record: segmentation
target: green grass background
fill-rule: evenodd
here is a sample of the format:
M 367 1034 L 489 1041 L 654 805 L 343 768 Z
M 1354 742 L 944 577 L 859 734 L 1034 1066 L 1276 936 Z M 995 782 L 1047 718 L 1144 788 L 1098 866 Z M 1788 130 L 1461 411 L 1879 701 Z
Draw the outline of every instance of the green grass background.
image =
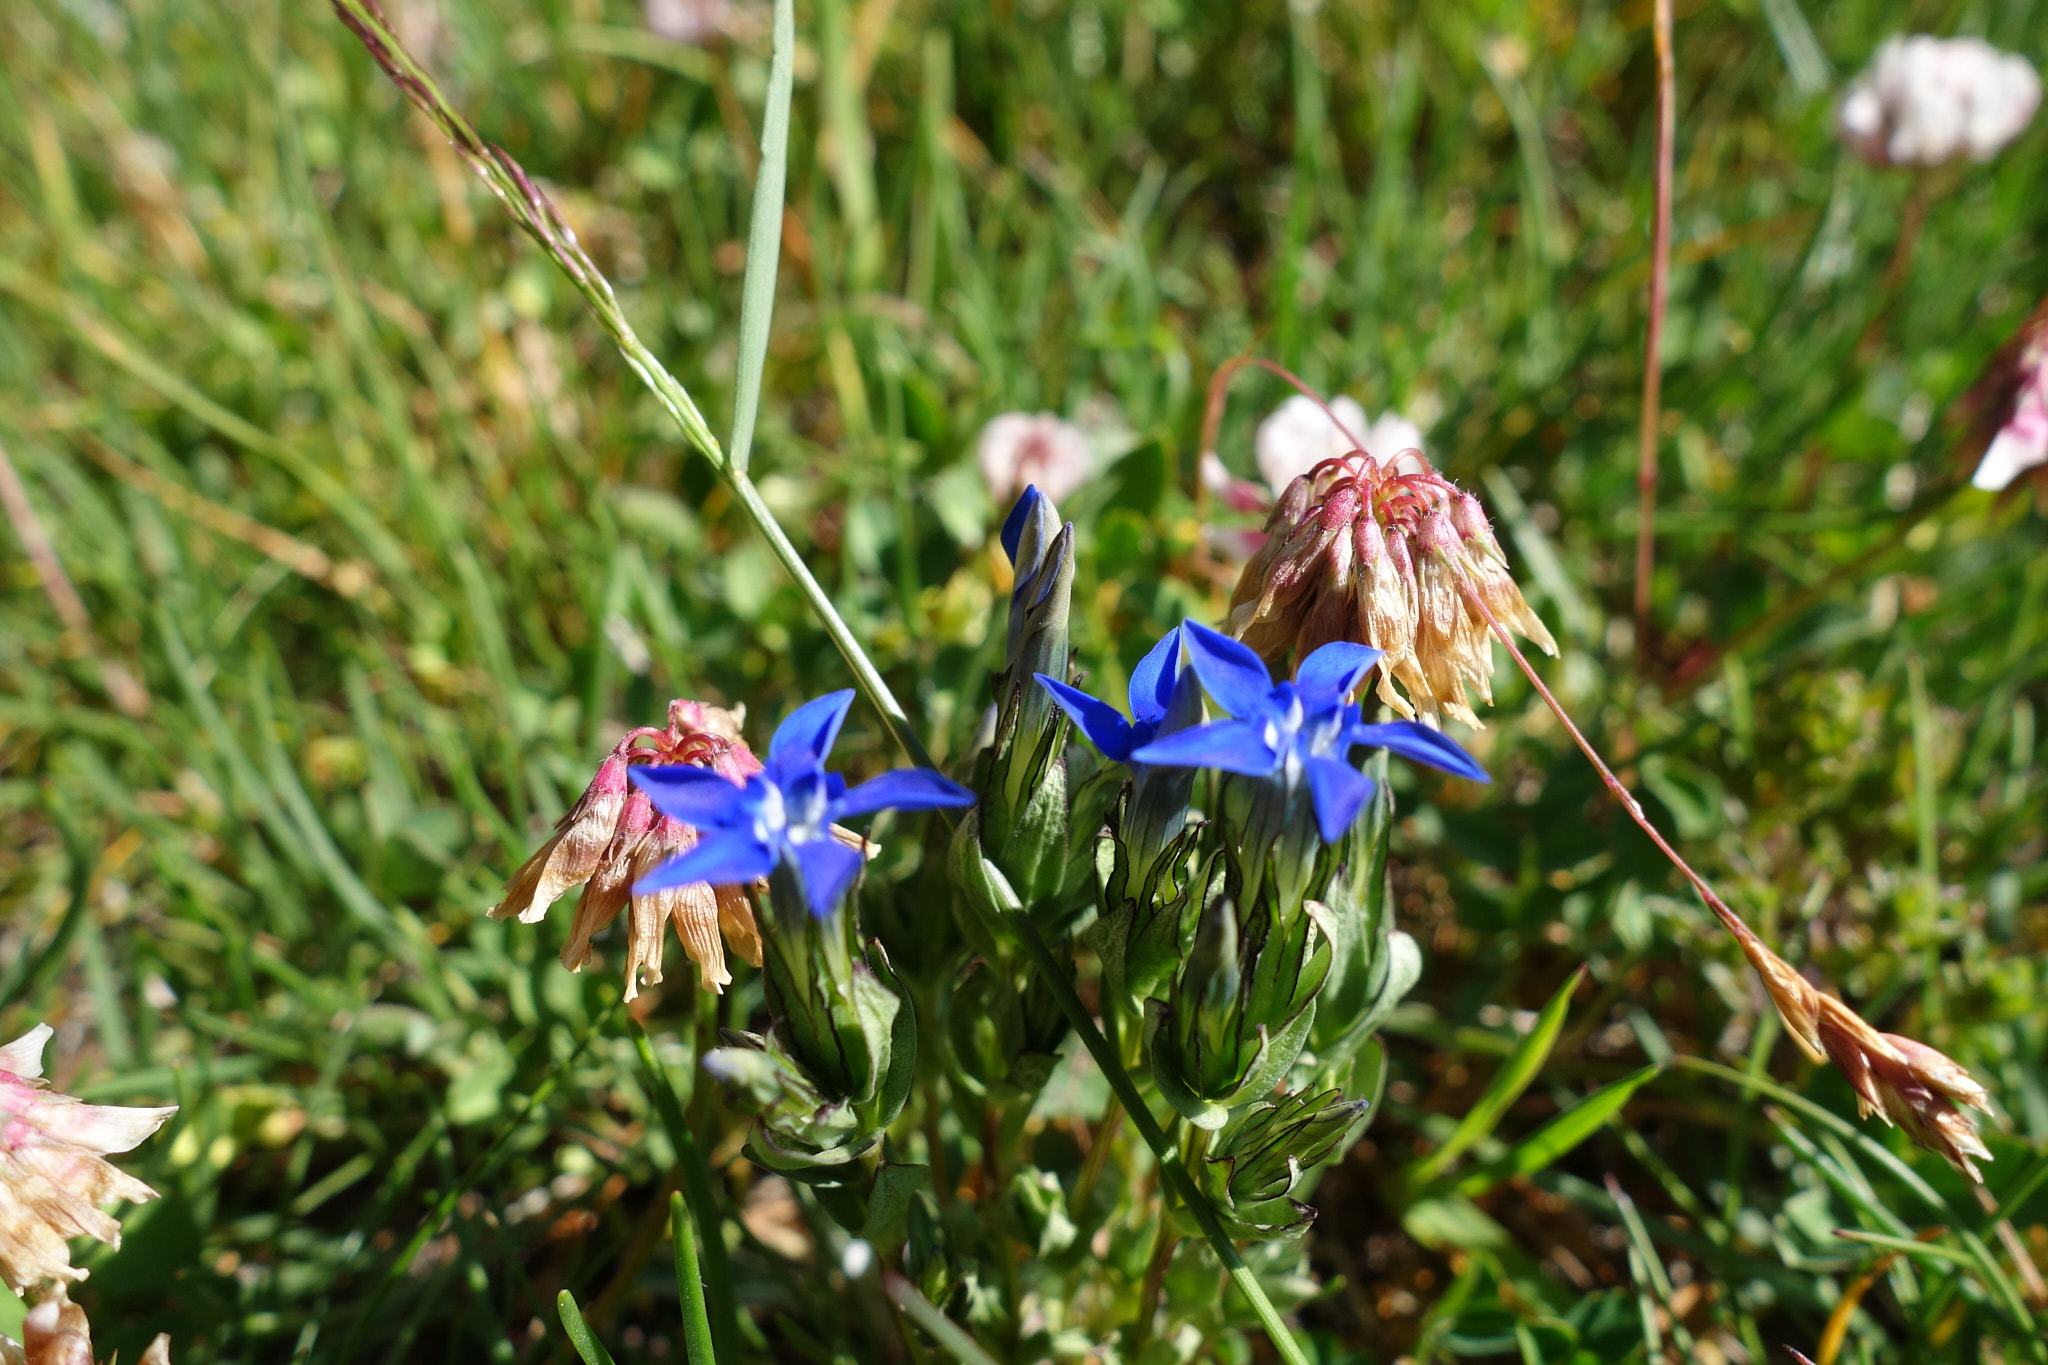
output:
M 1750 0 L 1678 6 L 1679 145 L 1654 636 L 1640 670 L 1628 629 L 1654 80 L 1646 3 L 817 2 L 803 6 L 783 269 L 755 469 L 767 497 L 944 761 L 958 757 L 983 704 L 999 575 L 971 445 L 982 421 L 1009 408 L 1117 415 L 1121 455 L 1062 509 L 1079 524 L 1078 658 L 1111 690 L 1167 622 L 1217 616 L 1230 578 L 1205 550 L 1193 489 L 1203 384 L 1218 362 L 1253 347 L 1326 389 L 1417 416 L 1438 465 L 1484 497 L 1565 657 L 1542 667 L 1732 903 L 1883 1026 L 1942 1046 L 1990 1083 L 2000 1106 L 1990 1179 L 2034 1259 L 2048 1264 L 2042 1153 L 2048 1138 L 2040 742 L 2042 529 L 2027 500 L 1958 492 L 1956 402 L 2044 291 L 2043 120 L 1994 163 L 1918 178 L 1853 162 L 1829 135 L 1833 94 L 1891 31 L 1977 32 L 2039 60 L 2041 5 Z M 552 1296 L 572 1287 L 622 1360 L 680 1354 L 662 1250 L 671 1154 L 614 1013 L 619 952 L 577 978 L 555 963 L 567 914 L 532 930 L 482 916 L 616 734 L 680 694 L 749 705 L 757 738 L 795 701 L 848 679 L 763 545 L 550 269 L 321 5 L 252 0 L 17 0 L 0 91 L 0 436 L 93 620 L 90 637 L 65 630 L 16 538 L 0 545 L 0 1027 L 57 1023 L 56 1078 L 91 1100 L 182 1106 L 126 1166 L 161 1190 L 85 1287 L 104 1353 L 170 1330 L 182 1360 L 396 1359 L 568 1359 Z M 1333 1288 L 1304 1311 L 1326 1358 L 1625 1359 L 1691 1339 L 1813 1350 L 1830 1308 L 1876 1255 L 1833 1231 L 1989 1230 L 1985 1210 L 1943 1166 L 1872 1124 L 1857 1138 L 1700 1071 L 1672 1068 L 1563 1166 L 1487 1196 L 1488 1226 L 1404 1227 L 1385 1172 L 1465 1110 L 1531 1010 L 1584 961 L 1592 968 L 1552 1062 L 1500 1131 L 1526 1133 L 1587 1087 L 1680 1052 L 1774 1078 L 1855 1122 L 1847 1086 L 1798 1060 L 1750 975 L 1505 667 L 1480 752 L 1491 788 L 1404 790 L 1397 887 L 1428 966 L 1390 1033 L 1396 1078 L 1372 1135 L 1326 1183 L 1314 1261 Z M 481 129 L 547 182 L 639 330 L 721 427 L 730 408 L 746 215 L 766 71 L 765 31 L 705 52 L 653 41 L 617 0 L 391 0 L 400 30 Z M 2025 1360 L 2040 1342 L 1987 1281 L 1929 1259 L 1884 1273 L 1851 1322 L 1842 1361 Z M 729 1224 L 774 1359 L 882 1359 L 874 1285 L 837 1280 L 822 1220 L 808 1269 Z M 648 1025 L 708 1144 L 729 1161 L 740 1126 L 691 1075 L 696 1000 L 682 971 L 653 999 Z M 1220 450 L 1240 473 L 1277 384 L 1249 375 L 1234 386 Z M 1620 1326 L 1574 1344 L 1547 1323 L 1588 1292 L 1611 1297 Z M 874 715 L 858 709 L 839 756 L 856 772 L 897 762 Z M 149 690 L 144 716 L 113 705 L 98 660 L 120 660 Z M 1916 193 L 1926 224 L 1895 287 L 1886 274 Z M 395 1258 L 444 1202 L 454 1211 L 408 1268 Z M 909 875 L 920 850 L 902 839 L 876 875 Z

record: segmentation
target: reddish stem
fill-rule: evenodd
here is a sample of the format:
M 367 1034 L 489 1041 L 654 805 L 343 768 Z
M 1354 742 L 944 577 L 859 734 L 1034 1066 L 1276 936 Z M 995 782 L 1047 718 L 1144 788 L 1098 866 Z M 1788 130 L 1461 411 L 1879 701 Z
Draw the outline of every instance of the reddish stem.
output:
M 1361 439 L 1347 428 L 1319 393 L 1290 371 L 1277 363 L 1255 355 L 1243 354 L 1225 361 L 1212 375 L 1207 391 L 1200 449 L 1200 455 L 1214 454 L 1230 379 L 1240 370 L 1249 366 L 1263 369 L 1287 382 L 1318 405 L 1357 450 L 1364 448 Z M 1206 514 L 1207 489 L 1197 480 L 1197 515 Z
M 1481 615 L 1608 788 L 1638 826 L 1692 886 L 1727 929 L 1740 940 L 1753 937 L 1753 932 L 1650 822 L 1637 799 L 1622 784 L 1542 680 L 1503 625 L 1471 585 L 1460 587 L 1468 604 Z
M 1634 610 L 1638 658 L 1644 657 L 1648 647 L 1654 563 L 1654 524 L 1658 478 L 1658 445 L 1661 421 L 1661 349 L 1668 293 L 1675 127 L 1675 95 L 1671 0 L 1655 0 L 1653 29 L 1658 74 L 1657 147 L 1649 313 L 1646 339 L 1638 475 L 1639 505 Z

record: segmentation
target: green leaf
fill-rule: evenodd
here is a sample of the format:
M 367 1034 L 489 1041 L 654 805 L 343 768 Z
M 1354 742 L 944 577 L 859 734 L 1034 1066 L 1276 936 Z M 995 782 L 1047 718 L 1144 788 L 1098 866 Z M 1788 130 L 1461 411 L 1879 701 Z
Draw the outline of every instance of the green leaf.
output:
M 754 188 L 739 329 L 734 420 L 727 453 L 732 470 L 747 471 L 757 418 L 778 273 L 783 220 L 795 44 L 793 0 L 776 0 L 772 22 L 772 52 L 761 148 L 761 161 Z
M 1547 1004 L 1532 1029 L 1498 1071 L 1488 1087 L 1444 1144 L 1412 1170 L 1408 1179 L 1416 1186 L 1426 1184 L 1444 1171 L 1460 1155 L 1493 1132 L 1502 1117 L 1534 1079 L 1548 1057 L 1561 1030 L 1571 997 L 1586 972 L 1581 966 Z
M 705 1286 L 700 1272 L 696 1228 L 682 1193 L 671 1194 L 671 1224 L 673 1234 L 678 1291 L 684 1322 L 685 1361 L 690 1365 L 715 1365 L 716 1357 L 706 1303 Z
M 614 1365 L 613 1359 L 585 1322 L 573 1294 L 564 1288 L 557 1296 L 558 1312 L 565 1332 L 578 1355 L 586 1365 Z
M 1574 1149 L 1618 1112 L 1641 1086 L 1661 1073 L 1663 1068 L 1653 1063 L 1592 1093 L 1519 1142 L 1502 1157 L 1465 1176 L 1454 1186 L 1460 1195 L 1476 1196 L 1503 1180 L 1541 1170 Z

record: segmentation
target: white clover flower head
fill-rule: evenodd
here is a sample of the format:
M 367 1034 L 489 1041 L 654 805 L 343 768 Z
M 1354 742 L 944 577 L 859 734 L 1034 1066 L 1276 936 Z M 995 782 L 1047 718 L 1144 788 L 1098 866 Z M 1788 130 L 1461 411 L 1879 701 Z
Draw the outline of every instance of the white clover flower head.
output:
M 1987 448 L 1971 481 L 1977 488 L 1995 491 L 2004 489 L 2021 473 L 2048 463 L 2048 347 L 2039 338 L 2022 352 L 2022 380 L 2012 411 Z
M 1946 39 L 1918 35 L 1888 39 L 1879 49 L 1870 67 L 1851 83 L 1837 111 L 1837 130 L 1845 145 L 1877 165 L 1935 167 L 1967 158 L 1986 162 L 2021 134 L 2033 119 L 2042 95 L 2039 77 L 2026 58 L 2000 51 L 1977 37 Z
M 141 1203 L 157 1197 L 151 1188 L 107 1163 L 105 1155 L 127 1151 L 158 1130 L 176 1108 L 133 1108 L 91 1105 L 52 1091 L 42 1079 L 42 1053 L 53 1029 L 42 1024 L 0 1050 L 0 1279 L 18 1291 L 45 1281 L 82 1281 L 87 1273 L 70 1265 L 68 1239 L 87 1235 L 118 1248 L 120 1225 L 99 1206 L 121 1200 Z
M 1081 427 L 1048 412 L 1035 414 L 1012 412 L 995 417 L 984 426 L 977 443 L 977 462 L 990 495 L 998 504 L 1007 505 L 1027 487 L 1033 486 L 1056 503 L 1078 489 L 1094 471 L 1096 459 L 1089 437 Z
M 691 46 L 705 46 L 723 34 L 731 23 L 733 8 L 729 0 L 642 0 L 643 22 L 649 31 L 671 41 Z
M 1422 449 L 1423 434 L 1417 424 L 1391 408 L 1372 420 L 1357 401 L 1342 395 L 1330 400 L 1328 412 L 1307 395 L 1292 395 L 1259 425 L 1255 439 L 1256 458 L 1261 475 L 1276 496 L 1293 481 L 1326 460 L 1343 458 L 1354 449 L 1353 437 L 1376 459 L 1391 464 L 1402 451 Z

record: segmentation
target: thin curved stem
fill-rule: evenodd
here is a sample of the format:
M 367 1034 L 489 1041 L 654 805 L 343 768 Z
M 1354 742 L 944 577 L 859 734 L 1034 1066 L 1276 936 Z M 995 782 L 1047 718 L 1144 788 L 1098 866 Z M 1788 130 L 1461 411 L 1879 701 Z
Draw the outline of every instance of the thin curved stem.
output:
M 1248 353 L 1233 357 L 1219 366 L 1212 374 L 1205 399 L 1204 417 L 1199 452 L 1202 456 L 1214 455 L 1229 383 L 1236 373 L 1247 367 L 1262 369 L 1280 378 L 1317 404 L 1355 448 L 1363 449 L 1362 438 L 1348 429 L 1321 394 L 1287 368 L 1263 357 Z M 1206 509 L 1207 486 L 1197 481 L 1197 511 Z
M 1502 642 L 1520 669 L 1629 816 L 1691 885 L 1726 928 L 1740 940 L 1754 938 L 1753 932 L 1689 864 L 1648 819 L 1639 802 L 1620 781 L 1538 675 L 1506 629 L 1478 593 L 1469 585 L 1460 585 L 1466 602 L 1487 622 L 1495 637 Z
M 1033 922 L 1025 914 L 1011 916 L 1019 938 L 1088 1051 L 1125 1107 L 1128 1117 L 1158 1161 L 1163 1183 L 1171 1187 L 1208 1239 L 1233 1282 L 1251 1305 L 1285 1365 L 1309 1365 L 1309 1360 L 1223 1228 L 1216 1213 L 1194 1183 L 1177 1150 L 1155 1120 L 1132 1079 L 1096 1025 L 1069 980 L 1071 964 L 1064 971 Z

